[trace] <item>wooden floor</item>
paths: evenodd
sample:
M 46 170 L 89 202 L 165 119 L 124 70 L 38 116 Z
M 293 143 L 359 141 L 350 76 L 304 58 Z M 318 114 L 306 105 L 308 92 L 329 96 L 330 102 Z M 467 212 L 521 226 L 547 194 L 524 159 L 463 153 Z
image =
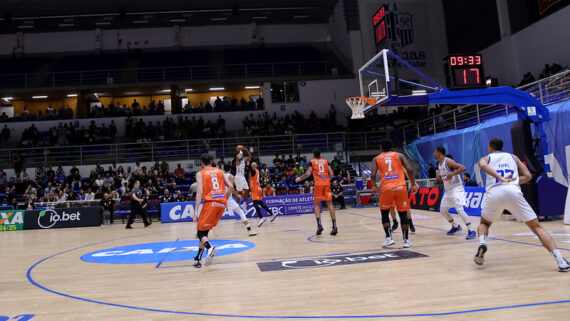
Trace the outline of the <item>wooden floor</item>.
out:
M 189 261 L 136 264 L 111 264 L 86 262 L 80 257 L 92 252 L 126 245 L 194 239 L 195 223 L 154 224 L 145 230 L 139 222 L 133 230 L 125 230 L 123 225 L 117 224 L 94 228 L 20 231 L 0 233 L 0 266 L 2 273 L 0 288 L 0 320 L 33 313 L 31 320 L 215 320 L 288 318 L 355 319 L 448 320 L 570 320 L 570 273 L 559 273 L 553 258 L 532 235 L 515 235 L 529 232 L 524 224 L 504 219 L 493 226 L 486 264 L 481 267 L 473 264 L 473 256 L 478 245 L 477 240 L 465 241 L 465 235 L 448 236 L 444 233 L 449 227 L 437 213 L 414 211 L 417 232 L 410 237 L 414 246 L 408 250 L 428 256 L 402 260 L 262 272 L 256 263 L 265 262 L 320 259 L 338 255 L 350 256 L 399 250 L 401 243 L 401 231 L 394 235 L 397 242 L 392 250 L 381 249 L 384 234 L 380 228 L 379 211 L 374 208 L 338 210 L 339 234 L 335 237 L 326 234 L 316 237 L 314 215 L 280 217 L 273 223 L 266 223 L 255 237 L 248 237 L 239 221 L 222 221 L 215 231 L 213 239 L 251 241 L 256 247 L 239 253 L 217 257 L 213 266 L 196 270 Z M 566 257 L 570 257 L 570 228 L 558 221 L 544 223 Z M 327 233 L 330 228 L 329 215 L 326 211 L 322 219 Z M 472 218 L 476 226 L 479 218 Z

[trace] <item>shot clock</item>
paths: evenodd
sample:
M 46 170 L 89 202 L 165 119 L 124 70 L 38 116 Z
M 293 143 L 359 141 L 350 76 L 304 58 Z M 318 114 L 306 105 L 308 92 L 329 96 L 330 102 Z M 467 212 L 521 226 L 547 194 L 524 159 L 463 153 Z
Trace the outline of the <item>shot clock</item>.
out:
M 483 69 L 482 56 L 479 54 L 471 54 L 469 55 L 449 55 L 444 58 L 444 70 L 446 78 L 446 84 L 449 89 L 461 89 L 486 88 L 486 81 Z

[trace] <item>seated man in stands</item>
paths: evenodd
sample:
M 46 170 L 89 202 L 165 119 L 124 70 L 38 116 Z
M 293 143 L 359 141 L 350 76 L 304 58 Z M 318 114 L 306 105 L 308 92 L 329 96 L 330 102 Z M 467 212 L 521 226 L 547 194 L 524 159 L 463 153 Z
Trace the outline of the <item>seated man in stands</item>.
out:
M 333 198 L 333 202 L 338 202 L 340 205 L 340 210 L 345 209 L 345 201 L 342 186 L 337 182 L 339 181 L 334 181 L 333 183 L 332 190 Z
M 177 167 L 174 171 L 174 174 L 176 181 L 177 184 L 184 184 L 185 180 L 185 170 L 182 168 L 180 162 L 179 164 L 178 162 Z
M 478 185 L 476 181 L 472 181 L 471 179 L 471 175 L 468 173 L 464 173 L 463 176 L 464 186 L 469 187 L 477 187 Z
M 341 178 L 341 184 L 350 184 L 351 182 L 350 172 L 347 170 L 345 166 L 341 166 L 340 174 Z
M 310 181 L 306 180 L 301 190 L 301 193 L 306 194 L 312 194 L 314 189 Z
M 270 184 L 266 184 L 263 190 L 263 196 L 275 196 L 275 191 L 271 186 Z
M 167 189 L 165 189 L 164 192 L 165 193 L 161 196 L 160 201 L 164 203 L 169 203 L 174 202 L 176 201 L 173 195 L 171 195 L 169 190 Z

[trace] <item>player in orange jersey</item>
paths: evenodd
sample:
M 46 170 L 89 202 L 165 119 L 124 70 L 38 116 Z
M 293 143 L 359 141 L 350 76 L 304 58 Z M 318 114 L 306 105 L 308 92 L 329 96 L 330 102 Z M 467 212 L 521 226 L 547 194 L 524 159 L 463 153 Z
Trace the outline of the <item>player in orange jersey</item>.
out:
M 323 229 L 321 222 L 320 202 L 325 201 L 330 212 L 333 227 L 330 233 L 332 235 L 336 235 L 338 231 L 335 212 L 332 202 L 332 193 L 330 185 L 330 180 L 333 175 L 332 169 L 329 165 L 327 160 L 320 158 L 320 150 L 313 150 L 313 158 L 311 161 L 311 165 L 303 175 L 296 178 L 296 184 L 307 178 L 312 174 L 314 178 L 314 209 L 318 227 L 316 234 L 319 235 L 322 233 Z
M 225 211 L 227 199 L 234 190 L 231 183 L 221 170 L 212 166 L 213 157 L 204 153 L 201 157 L 202 170 L 196 174 L 197 189 L 195 203 L 195 208 L 193 220 L 197 222 L 197 236 L 200 241 L 198 252 L 194 260 L 193 265 L 197 268 L 201 267 L 200 260 L 205 248 L 207 251 L 207 255 L 205 259 L 204 265 L 207 266 L 213 262 L 213 258 L 217 253 L 217 249 L 209 243 L 208 236 L 209 231 L 216 226 Z M 202 200 L 204 200 L 198 221 L 199 206 Z
M 260 182 L 260 175 L 257 163 L 253 162 L 251 164 L 250 181 L 249 181 L 252 197 L 253 205 L 256 211 L 259 218 L 258 227 L 260 227 L 267 220 L 262 215 L 260 207 L 262 207 L 271 217 L 270 222 L 272 222 L 276 219 L 277 215 L 276 213 L 275 216 L 272 212 L 263 201 L 262 196 L 262 190 Z
M 371 179 L 374 184 L 372 188 L 373 194 L 378 195 L 378 187 L 376 184 L 376 175 L 380 172 L 381 188 L 380 198 L 379 200 L 382 217 L 382 221 L 386 237 L 383 247 L 391 246 L 395 243 L 392 238 L 390 226 L 390 209 L 395 201 L 395 203 L 400 217 L 403 236 L 403 247 L 408 248 L 412 246 L 408 239 L 408 232 L 409 224 L 407 212 L 410 208 L 408 198 L 408 192 L 405 178 L 406 176 L 404 170 L 406 171 L 410 180 L 412 193 L 417 193 L 418 187 L 415 182 L 413 171 L 406 158 L 403 154 L 392 151 L 392 141 L 387 139 L 381 142 L 382 153 L 375 157 L 372 162 Z

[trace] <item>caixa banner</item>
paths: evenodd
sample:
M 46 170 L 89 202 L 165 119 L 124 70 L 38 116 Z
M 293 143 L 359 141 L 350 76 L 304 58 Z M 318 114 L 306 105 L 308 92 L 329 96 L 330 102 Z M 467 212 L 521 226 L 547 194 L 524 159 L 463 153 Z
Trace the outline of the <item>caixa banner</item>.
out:
M 100 207 L 79 207 L 77 208 L 48 209 L 38 210 L 27 210 L 24 219 L 24 229 L 47 229 L 56 228 L 79 227 L 100 226 Z
M 194 214 L 195 201 L 191 201 L 189 202 L 163 203 L 161 205 L 161 223 L 186 222 L 191 222 Z M 240 217 L 226 208 L 223 215 L 221 219 L 233 219 Z M 198 210 L 201 210 L 201 204 Z

